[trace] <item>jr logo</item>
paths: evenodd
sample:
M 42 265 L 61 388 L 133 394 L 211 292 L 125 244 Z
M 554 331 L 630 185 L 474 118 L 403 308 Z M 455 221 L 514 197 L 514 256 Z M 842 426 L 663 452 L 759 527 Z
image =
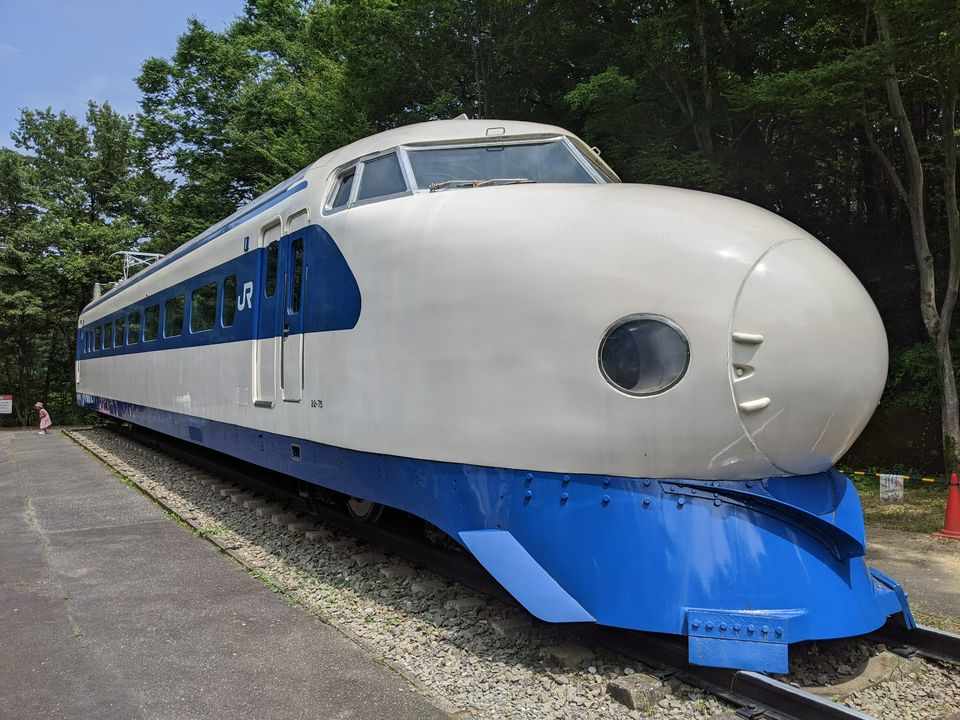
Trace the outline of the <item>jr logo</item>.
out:
M 249 281 L 244 283 L 242 290 L 242 294 L 238 295 L 237 300 L 237 308 L 239 312 L 247 308 L 252 308 L 253 282 Z

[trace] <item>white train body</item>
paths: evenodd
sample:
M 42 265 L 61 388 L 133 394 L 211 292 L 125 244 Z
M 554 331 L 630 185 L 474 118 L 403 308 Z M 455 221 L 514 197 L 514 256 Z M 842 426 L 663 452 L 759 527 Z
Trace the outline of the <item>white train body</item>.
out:
M 76 388 L 80 404 L 188 438 L 240 455 L 253 442 L 284 457 L 262 463 L 297 473 L 310 481 L 417 512 L 461 539 L 521 601 L 527 603 L 461 531 L 506 530 L 591 620 L 682 633 L 685 621 L 640 602 L 635 613 L 672 619 L 624 622 L 625 610 L 605 615 L 543 552 L 521 539 L 519 508 L 530 506 L 532 491 L 510 481 L 477 507 L 528 495 L 508 512 L 476 510 L 477 529 L 446 518 L 442 497 L 406 502 L 397 472 L 377 483 L 333 475 L 337 452 L 420 463 L 414 474 L 447 473 L 524 473 L 529 487 L 544 473 L 562 474 L 599 489 L 665 478 L 728 482 L 825 474 L 855 439 L 876 407 L 886 378 L 887 341 L 878 314 L 862 286 L 833 254 L 803 230 L 772 213 L 730 198 L 672 188 L 623 184 L 583 143 L 557 127 L 519 122 L 451 119 L 383 132 L 331 153 L 152 267 L 88 306 L 80 316 Z M 432 186 L 417 174 L 411 155 L 429 148 L 483 147 L 489 153 L 517 144 L 546 145 L 576 164 L 575 182 L 527 182 L 528 177 L 435 177 Z M 684 367 L 650 393 L 618 386 L 603 365 L 601 345 L 620 321 L 630 318 L 671 328 L 688 348 Z M 126 334 L 113 349 L 96 346 L 95 330 L 157 302 L 163 308 L 171 287 L 183 287 L 188 321 L 175 341 L 130 342 Z M 364 175 L 375 158 L 397 155 L 406 188 L 364 201 Z M 216 327 L 209 342 L 190 331 L 191 292 L 204 283 L 217 283 Z M 274 301 L 285 307 L 273 332 L 264 299 L 269 245 L 281 241 Z M 234 326 L 247 328 L 237 340 L 220 326 L 225 305 L 236 305 Z M 308 228 L 306 265 L 297 270 L 293 241 Z M 335 209 L 346 175 L 359 163 L 348 198 Z M 858 630 L 882 617 L 878 610 L 847 626 Z M 304 307 L 299 321 L 287 312 L 297 292 Z M 705 601 L 680 596 L 668 602 L 702 607 Z M 312 242 L 323 243 L 323 255 L 310 256 Z M 649 531 L 673 536 L 668 522 Z M 326 319 L 311 326 L 308 310 Z
M 662 187 L 626 185 L 530 184 L 412 193 L 323 215 L 337 168 L 355 159 L 416 142 L 484 138 L 489 122 L 459 120 L 433 123 L 383 133 L 325 156 L 301 175 L 309 186 L 141 281 L 118 289 L 81 317 L 89 325 L 164 287 L 218 266 L 242 252 L 244 237 L 262 245 L 276 222 L 288 232 L 300 224 L 321 223 L 335 239 L 363 293 L 359 322 L 350 330 L 305 334 L 302 341 L 303 394 L 272 390 L 251 341 L 80 360 L 80 389 L 87 393 L 357 450 L 498 467 L 634 476 L 733 479 L 816 472 L 829 468 L 859 434 L 877 404 L 886 374 L 886 340 L 879 318 L 865 291 L 838 259 L 803 230 L 771 213 L 729 198 Z M 684 330 L 690 342 L 690 365 L 682 381 L 662 394 L 636 398 L 612 389 L 598 369 L 597 352 L 604 331 L 619 318 L 641 311 L 669 318 Z M 566 136 L 558 127 L 500 122 L 508 136 Z M 734 342 L 734 332 L 764 336 L 760 345 Z M 769 397 L 765 408 L 744 412 L 738 404 Z M 280 394 L 273 408 L 258 407 L 254 401 Z M 747 378 L 736 376 L 736 363 L 752 366 Z

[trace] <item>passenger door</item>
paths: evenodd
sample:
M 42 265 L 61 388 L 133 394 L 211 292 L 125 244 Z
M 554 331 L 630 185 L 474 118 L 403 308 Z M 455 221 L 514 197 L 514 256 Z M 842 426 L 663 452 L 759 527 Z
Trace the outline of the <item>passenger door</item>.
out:
M 309 213 L 304 209 L 288 219 L 287 237 L 283 244 L 284 265 L 285 271 L 282 336 L 281 345 L 281 387 L 283 400 L 287 402 L 301 402 L 303 393 L 304 327 L 303 321 L 308 274 L 308 267 L 306 263 L 306 228 L 309 223 Z
M 280 257 L 282 225 L 279 218 L 262 228 L 260 236 L 260 273 L 257 303 L 258 310 L 255 336 L 254 381 L 255 396 L 254 405 L 260 407 L 273 407 L 276 400 L 277 375 L 280 369 L 278 362 L 280 343 L 280 313 L 283 284 L 280 271 L 281 267 Z

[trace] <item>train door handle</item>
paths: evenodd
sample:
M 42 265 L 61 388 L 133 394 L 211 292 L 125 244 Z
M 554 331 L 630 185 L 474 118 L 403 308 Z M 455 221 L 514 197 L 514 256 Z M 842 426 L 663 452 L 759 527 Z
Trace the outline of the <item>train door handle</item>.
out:
M 284 339 L 288 337 L 290 333 L 290 326 L 286 324 L 284 324 L 282 330 L 282 336 Z

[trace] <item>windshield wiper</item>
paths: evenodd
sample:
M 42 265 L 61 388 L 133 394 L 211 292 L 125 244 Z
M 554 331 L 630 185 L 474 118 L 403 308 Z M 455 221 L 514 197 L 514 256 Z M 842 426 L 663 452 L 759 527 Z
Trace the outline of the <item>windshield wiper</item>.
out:
M 445 189 L 456 187 L 480 187 L 494 185 L 523 184 L 535 183 L 537 181 L 526 178 L 494 178 L 486 180 L 472 179 L 454 179 L 432 183 L 429 186 L 430 193 Z

